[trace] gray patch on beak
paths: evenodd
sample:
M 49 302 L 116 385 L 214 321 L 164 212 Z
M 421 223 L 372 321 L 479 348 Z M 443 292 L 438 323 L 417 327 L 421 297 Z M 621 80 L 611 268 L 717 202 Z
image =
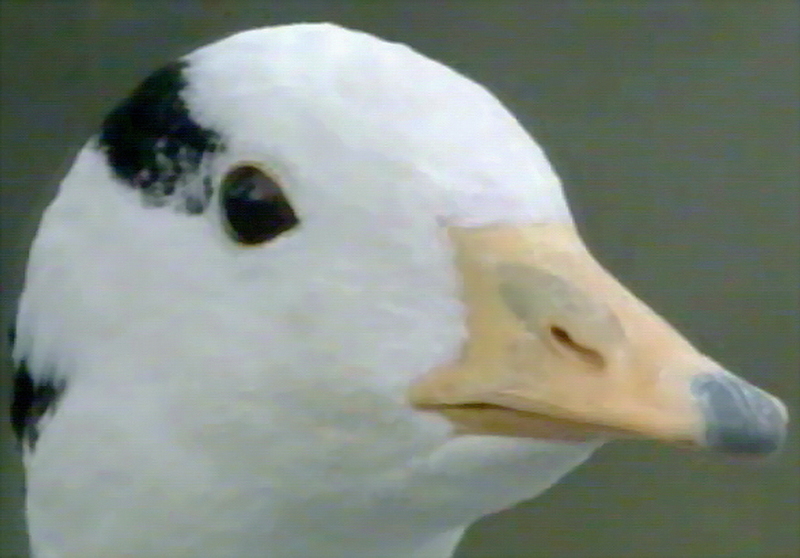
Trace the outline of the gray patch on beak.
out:
M 785 407 L 779 400 L 769 394 L 726 372 L 700 374 L 692 379 L 691 390 L 697 399 L 706 423 L 704 446 L 727 453 L 737 454 L 762 455 L 772 453 L 781 447 L 786 436 L 788 417 Z

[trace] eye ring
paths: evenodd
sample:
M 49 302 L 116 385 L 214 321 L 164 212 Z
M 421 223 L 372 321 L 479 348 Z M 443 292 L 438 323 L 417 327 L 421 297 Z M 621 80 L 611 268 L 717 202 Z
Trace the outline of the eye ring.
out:
M 261 169 L 251 164 L 242 164 L 230 169 L 221 182 L 220 191 L 220 201 L 226 231 L 233 240 L 240 244 L 251 246 L 260 244 L 273 239 L 298 225 L 299 221 L 290 203 L 277 181 Z

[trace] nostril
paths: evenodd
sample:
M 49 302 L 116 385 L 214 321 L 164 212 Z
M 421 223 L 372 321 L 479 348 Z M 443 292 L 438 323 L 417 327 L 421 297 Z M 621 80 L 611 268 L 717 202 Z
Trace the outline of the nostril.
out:
M 596 367 L 601 368 L 605 365 L 605 360 L 599 352 L 575 341 L 573 337 L 562 327 L 554 325 L 550 327 L 550 333 L 553 339 L 561 346 L 580 357 L 580 358 Z

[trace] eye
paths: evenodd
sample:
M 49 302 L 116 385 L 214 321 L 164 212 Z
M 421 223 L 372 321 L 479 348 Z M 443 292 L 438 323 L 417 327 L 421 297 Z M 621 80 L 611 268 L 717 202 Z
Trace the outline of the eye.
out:
M 296 226 L 300 222 L 277 182 L 255 166 L 240 166 L 230 171 L 224 179 L 221 186 L 221 202 L 227 231 L 239 243 L 249 245 L 259 244 L 272 239 Z

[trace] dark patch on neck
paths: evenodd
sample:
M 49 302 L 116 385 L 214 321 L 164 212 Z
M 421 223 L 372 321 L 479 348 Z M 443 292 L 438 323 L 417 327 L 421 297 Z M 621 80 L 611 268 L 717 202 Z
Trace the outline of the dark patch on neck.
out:
M 16 369 L 13 380 L 13 396 L 10 415 L 12 429 L 18 441 L 22 444 L 26 444 L 29 449 L 33 450 L 40 434 L 40 421 L 46 413 L 52 414 L 58 401 L 62 395 L 66 385 L 64 381 L 51 378 L 33 380 L 26 363 L 23 359 Z M 9 330 L 9 339 L 12 345 L 15 339 L 15 331 L 13 327 Z
M 183 72 L 187 62 L 176 61 L 158 70 L 145 79 L 131 94 L 105 118 L 97 144 L 104 152 L 115 175 L 129 185 L 142 191 L 146 204 L 158 206 L 170 204 L 188 213 L 201 213 L 208 205 L 211 195 L 210 188 L 204 185 L 201 166 L 206 156 L 215 152 L 221 146 L 218 134 L 197 124 L 192 118 L 181 95 L 187 85 Z

